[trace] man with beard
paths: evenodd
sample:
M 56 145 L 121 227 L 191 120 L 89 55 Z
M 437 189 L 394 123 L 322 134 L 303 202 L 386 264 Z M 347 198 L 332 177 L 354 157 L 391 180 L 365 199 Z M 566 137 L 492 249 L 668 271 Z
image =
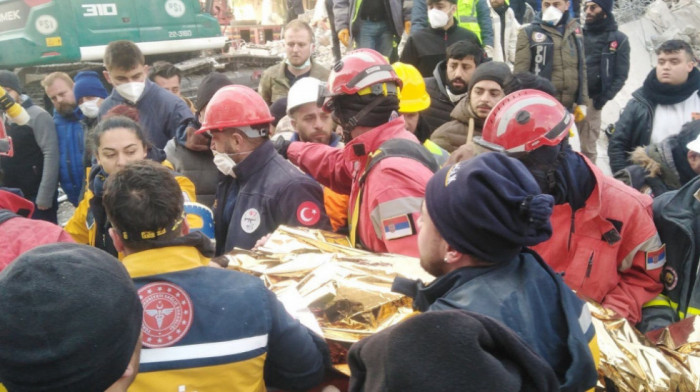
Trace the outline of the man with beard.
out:
M 311 55 L 314 50 L 314 32 L 308 24 L 300 20 L 296 19 L 287 24 L 284 29 L 284 39 L 286 55 L 286 59 L 280 63 L 266 69 L 261 76 L 258 92 L 269 106 L 280 98 L 286 97 L 291 86 L 299 79 L 310 76 L 324 81 L 328 78 L 329 70 L 312 60 Z
M 468 98 L 460 100 L 451 113 L 453 120 L 444 124 L 432 134 L 431 140 L 450 153 L 471 140 L 467 140 L 470 127 L 473 136 L 481 135 L 482 126 L 494 106 L 505 96 L 503 88 L 504 83 L 511 74 L 509 66 L 502 62 L 487 62 L 479 66 L 474 73 L 469 84 Z
M 465 40 L 456 42 L 448 47 L 446 51 L 446 60 L 441 61 L 435 68 L 432 77 L 425 78 L 425 85 L 431 100 L 429 108 L 424 112 L 423 117 L 426 121 L 431 133 L 442 125 L 450 120 L 450 114 L 459 100 L 466 95 L 471 77 L 477 67 L 483 62 L 485 55 L 481 47 L 473 42 Z
M 630 64 L 630 46 L 627 36 L 619 31 L 612 10 L 613 0 L 591 0 L 586 2 L 585 8 L 584 42 L 586 57 L 586 63 L 589 101 L 587 105 L 588 111 L 586 118 L 581 122 L 580 132 L 582 153 L 595 163 L 597 158 L 596 143 L 599 136 L 601 123 L 601 112 L 606 102 L 615 97 L 627 80 Z
M 613 173 L 623 169 L 632 163 L 628 156 L 636 147 L 660 142 L 670 135 L 679 133 L 683 124 L 697 118 L 700 113 L 700 72 L 695 67 L 696 61 L 691 47 L 686 42 L 679 40 L 669 40 L 660 45 L 656 51 L 657 57 L 657 66 L 648 75 L 642 86 L 632 94 L 632 98 L 627 104 L 615 126 L 615 130 L 610 139 L 608 150 L 611 168 Z
M 85 180 L 85 170 L 83 165 L 84 147 L 84 135 L 82 121 L 83 115 L 78 107 L 73 91 L 74 83 L 68 74 L 61 72 L 55 72 L 48 75 L 41 81 L 41 85 L 54 106 L 53 118 L 58 138 L 59 152 L 59 182 L 68 199 L 74 206 L 78 204 L 83 184 Z
M 587 96 L 587 90 L 584 49 L 582 40 L 581 29 L 577 20 L 571 17 L 568 11 L 571 3 L 567 0 L 542 0 L 542 11 L 531 24 L 521 29 L 517 38 L 515 61 L 513 72 L 530 72 L 551 80 L 557 91 L 556 97 L 570 112 L 576 110 L 577 121 L 581 121 L 585 117 Z

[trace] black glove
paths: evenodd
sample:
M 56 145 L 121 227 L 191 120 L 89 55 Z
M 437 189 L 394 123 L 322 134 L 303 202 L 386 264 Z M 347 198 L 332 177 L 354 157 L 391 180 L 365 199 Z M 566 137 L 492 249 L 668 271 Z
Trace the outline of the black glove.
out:
M 292 142 L 282 137 L 278 137 L 273 143 L 274 146 L 277 151 L 283 158 L 288 159 L 287 154 L 287 149 L 288 151 L 289 146 Z
M 602 109 L 607 102 L 607 101 L 608 100 L 601 96 L 599 96 L 593 99 L 593 105 L 596 110 L 602 110 Z

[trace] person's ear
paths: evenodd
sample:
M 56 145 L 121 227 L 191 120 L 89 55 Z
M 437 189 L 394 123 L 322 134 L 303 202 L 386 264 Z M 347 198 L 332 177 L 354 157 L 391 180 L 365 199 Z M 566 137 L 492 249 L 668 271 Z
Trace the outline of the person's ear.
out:
M 103 75 L 105 79 L 110 85 L 114 86 L 114 84 L 111 79 L 109 72 L 105 70 L 104 72 L 103 70 Z
M 115 228 L 111 228 L 110 227 L 108 232 L 115 248 L 118 252 L 123 253 L 124 253 L 124 246 L 123 241 L 120 235 Z
M 462 253 L 458 251 L 453 248 L 448 244 L 447 245 L 447 251 L 445 254 L 444 258 L 444 262 L 448 264 L 452 264 L 458 261 L 462 258 Z

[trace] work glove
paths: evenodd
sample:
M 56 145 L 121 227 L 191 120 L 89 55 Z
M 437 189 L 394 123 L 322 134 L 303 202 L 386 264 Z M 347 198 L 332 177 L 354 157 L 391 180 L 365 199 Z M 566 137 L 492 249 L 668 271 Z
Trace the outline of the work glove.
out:
M 284 137 L 278 137 L 273 143 L 273 145 L 277 151 L 283 158 L 287 159 L 287 153 L 289 146 L 292 142 L 283 138 Z
M 404 32 L 406 35 L 410 34 L 411 27 L 412 25 L 410 21 L 405 21 L 404 24 Z
M 575 122 L 579 122 L 583 121 L 586 117 L 587 113 L 587 107 L 584 105 L 576 105 L 574 109 L 574 113 Z
M 343 29 L 338 33 L 338 37 L 341 43 L 347 47 L 349 47 L 350 39 L 349 30 L 347 29 Z

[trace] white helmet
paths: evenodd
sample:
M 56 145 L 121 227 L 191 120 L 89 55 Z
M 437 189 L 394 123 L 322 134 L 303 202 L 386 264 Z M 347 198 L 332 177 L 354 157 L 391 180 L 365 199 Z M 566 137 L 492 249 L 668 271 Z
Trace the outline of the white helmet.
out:
M 287 98 L 287 107 L 286 112 L 288 116 L 293 108 L 309 103 L 316 103 L 318 99 L 319 89 L 323 82 L 313 77 L 306 77 L 296 81 L 289 90 Z

